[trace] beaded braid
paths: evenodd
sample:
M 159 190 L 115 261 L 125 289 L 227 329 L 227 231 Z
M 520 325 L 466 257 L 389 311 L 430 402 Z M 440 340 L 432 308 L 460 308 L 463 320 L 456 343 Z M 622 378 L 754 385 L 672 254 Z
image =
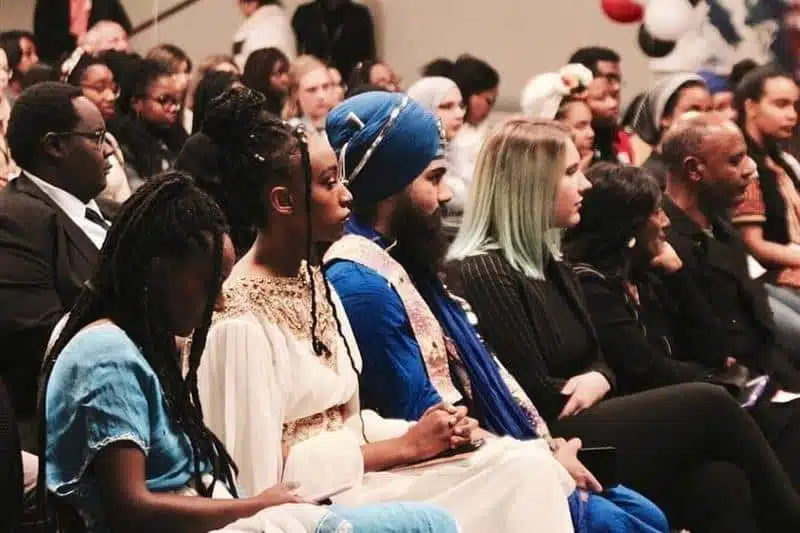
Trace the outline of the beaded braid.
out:
M 226 229 L 223 216 L 214 202 L 194 185 L 191 178 L 178 172 L 169 172 L 150 179 L 125 204 L 109 232 L 101 252 L 95 274 L 78 297 L 65 326 L 44 364 L 40 396 L 40 446 L 43 451 L 46 445 L 46 393 L 48 381 L 58 357 L 70 340 L 87 325 L 101 318 L 108 318 L 123 330 L 136 344 L 155 372 L 164 391 L 168 413 L 187 436 L 192 448 L 194 477 L 200 495 L 209 496 L 214 485 L 207 489 L 201 481 L 201 464 L 205 459 L 212 463 L 214 480 L 223 479 L 235 496 L 234 474 L 235 466 L 220 442 L 203 423 L 196 383 L 196 372 L 209 328 L 214 301 L 220 288 L 222 237 Z M 190 358 L 192 368 L 186 381 L 181 375 L 179 359 L 172 334 L 164 327 L 165 321 L 157 305 L 152 307 L 147 282 L 151 259 L 161 252 L 170 253 L 173 246 L 207 246 L 207 232 L 213 236 L 214 270 L 213 281 L 201 326 L 195 330 Z M 41 460 L 39 472 L 39 501 L 48 512 L 45 470 L 46 461 Z M 183 203 L 185 207 L 180 212 L 174 207 Z

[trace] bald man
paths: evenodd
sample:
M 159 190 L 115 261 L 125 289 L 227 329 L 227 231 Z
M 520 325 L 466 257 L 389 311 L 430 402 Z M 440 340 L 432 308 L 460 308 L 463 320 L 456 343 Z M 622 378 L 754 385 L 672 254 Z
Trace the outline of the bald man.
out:
M 747 249 L 737 229 L 729 222 L 728 210 L 743 200 L 748 183 L 757 177 L 755 162 L 748 156 L 744 136 L 735 124 L 715 114 L 689 114 L 680 118 L 667 133 L 663 141 L 662 153 L 668 169 L 667 185 L 664 208 L 672 223 L 668 231 L 668 239 L 684 263 L 684 268 L 694 280 L 697 289 L 708 303 L 708 315 L 715 324 L 709 333 L 717 336 L 722 365 L 727 358 L 738 361 L 757 373 L 771 373 L 785 388 L 800 391 L 800 372 L 777 345 L 773 317 L 762 282 L 750 278 L 747 265 Z

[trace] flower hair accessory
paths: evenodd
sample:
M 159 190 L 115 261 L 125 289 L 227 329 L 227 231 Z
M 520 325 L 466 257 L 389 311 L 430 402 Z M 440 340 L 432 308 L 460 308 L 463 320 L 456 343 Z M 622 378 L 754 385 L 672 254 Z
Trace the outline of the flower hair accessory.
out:
M 527 83 L 521 95 L 521 107 L 525 116 L 551 120 L 555 119 L 562 101 L 569 95 L 578 95 L 586 90 L 593 78 L 591 71 L 583 65 L 577 64 L 570 64 L 555 72 L 547 73 L 536 76 Z

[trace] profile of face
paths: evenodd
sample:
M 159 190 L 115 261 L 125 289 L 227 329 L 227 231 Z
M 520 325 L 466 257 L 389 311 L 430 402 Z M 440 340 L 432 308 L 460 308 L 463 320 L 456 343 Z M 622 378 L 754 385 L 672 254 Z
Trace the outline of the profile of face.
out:
M 656 257 L 660 255 L 666 242 L 666 231 L 670 224 L 670 220 L 659 202 L 658 206 L 650 215 L 645 225 L 637 237 L 637 245 L 643 247 L 647 257 L 652 258 Z
M 755 163 L 747 154 L 747 147 L 744 137 L 738 127 L 732 123 L 727 122 L 713 130 L 712 134 L 707 136 L 701 146 L 696 157 L 690 158 L 686 163 L 689 177 L 699 185 L 699 189 L 703 202 L 711 208 L 726 209 L 738 205 L 744 198 L 748 184 L 757 177 L 757 168 Z
M 618 99 L 613 96 L 612 91 L 612 86 L 606 77 L 595 77 L 589 85 L 586 94 L 586 101 L 592 111 L 593 119 L 596 123 L 607 125 L 612 125 L 618 122 L 620 115 L 620 105 Z
M 17 68 L 18 72 L 22 74 L 27 73 L 31 66 L 39 63 L 39 59 L 35 43 L 29 37 L 22 37 L 19 42 L 21 56 Z
M 569 138 L 565 144 L 565 154 L 563 170 L 559 171 L 559 175 L 555 197 L 555 203 L 553 207 L 553 224 L 555 228 L 568 229 L 577 225 L 580 221 L 580 212 L 584 192 L 591 188 L 591 184 L 580 168 L 580 155 L 573 141 Z
M 331 88 L 329 92 L 329 102 L 328 104 L 331 109 L 343 101 L 345 96 L 345 86 L 341 74 L 338 69 L 329 66 L 328 71 L 331 81 Z
M 166 75 L 157 78 L 150 84 L 144 97 L 134 100 L 133 107 L 142 120 L 156 126 L 166 128 L 172 126 L 177 120 L 183 102 L 182 93 L 173 75 Z
M 712 95 L 712 110 L 724 118 L 733 122 L 736 122 L 738 118 L 738 114 L 734 105 L 734 95 L 732 91 L 723 91 Z
M 324 136 L 310 136 L 308 147 L 311 165 L 311 207 L 310 216 L 312 237 L 315 243 L 331 243 L 343 236 L 345 224 L 350 215 L 350 206 L 352 202 L 352 195 L 339 178 L 337 160 L 334 151 Z M 285 213 L 291 215 L 291 222 L 298 235 L 306 235 L 308 220 L 305 208 L 305 176 L 302 170 L 296 173 L 288 190 L 291 195 L 291 211 Z M 280 198 L 280 186 L 273 189 L 273 208 L 287 202 Z
M 583 158 L 593 153 L 595 135 L 592 125 L 592 112 L 588 105 L 582 101 L 573 101 L 567 105 L 562 117 L 561 122 L 570 129 L 571 137 L 579 153 L 579 157 Z
M 471 95 L 469 98 L 466 120 L 471 124 L 476 126 L 483 122 L 488 116 L 492 110 L 496 102 L 498 95 L 498 88 L 496 87 L 485 91 Z
M 621 107 L 621 99 L 622 77 L 621 64 L 617 62 L 601 60 L 596 63 L 597 77 L 603 77 L 608 81 L 610 94 L 616 101 L 618 107 Z
M 64 134 L 44 137 L 45 149 L 48 154 L 55 159 L 62 174 L 69 182 L 69 192 L 83 201 L 87 202 L 98 195 L 106 186 L 106 176 L 109 166 L 106 160 L 111 153 L 111 148 L 100 135 L 105 132 L 105 122 L 98 108 L 86 97 L 81 96 L 73 100 L 73 105 L 79 120 L 71 132 L 55 132 Z
M 291 82 L 289 74 L 289 65 L 283 59 L 276 61 L 272 68 L 272 72 L 270 74 L 270 85 L 274 90 L 283 95 L 288 94 Z
M 441 121 L 444 129 L 446 140 L 451 141 L 456 135 L 463 125 L 466 109 L 460 91 L 457 87 L 452 87 L 446 93 L 439 104 L 436 110 L 436 114 Z
M 152 267 L 151 279 L 148 285 L 148 292 L 159 301 L 170 331 L 173 335 L 187 337 L 197 328 L 202 325 L 205 313 L 210 299 L 214 298 L 215 306 L 224 303 L 220 298 L 220 288 L 226 276 L 222 272 L 219 279 L 214 279 L 214 265 L 213 248 L 211 242 L 211 236 L 207 235 L 208 241 L 204 247 L 197 247 L 183 255 L 170 255 L 156 258 L 151 261 Z
M 328 95 L 331 89 L 331 80 L 326 67 L 320 67 L 306 74 L 300 78 L 298 83 L 297 98 L 299 106 L 303 113 L 309 117 L 313 121 L 321 121 L 326 117 L 329 110 L 328 101 Z
M 116 107 L 115 105 L 120 93 L 119 88 L 115 82 L 112 71 L 106 66 L 101 64 L 95 64 L 90 66 L 85 70 L 81 80 L 81 86 L 84 96 L 94 103 L 100 111 L 104 119 L 108 120 L 114 116 L 116 112 Z
M 662 131 L 666 131 L 672 124 L 674 120 L 689 112 L 705 113 L 712 109 L 712 99 L 710 93 L 704 86 L 696 85 L 692 85 L 680 89 L 675 96 L 675 104 L 670 114 L 662 117 L 660 125 L 661 125 Z
M 800 93 L 795 82 L 787 77 L 780 76 L 771 78 L 765 81 L 762 97 L 758 101 L 748 100 L 744 103 L 747 122 L 754 127 L 765 137 L 780 140 L 788 139 L 793 136 L 798 119 L 797 106 Z
M 390 223 L 390 232 L 397 242 L 391 253 L 405 268 L 413 272 L 423 269 L 432 272 L 436 272 L 444 257 L 447 247 L 447 243 L 442 228 L 442 206 L 452 198 L 452 192 L 443 180 L 446 170 L 446 162 L 442 159 L 436 159 L 397 197 L 394 211 Z
M 398 80 L 392 69 L 387 65 L 383 63 L 376 63 L 371 67 L 369 78 L 369 83 L 390 92 L 396 92 L 400 91 L 400 88 Z

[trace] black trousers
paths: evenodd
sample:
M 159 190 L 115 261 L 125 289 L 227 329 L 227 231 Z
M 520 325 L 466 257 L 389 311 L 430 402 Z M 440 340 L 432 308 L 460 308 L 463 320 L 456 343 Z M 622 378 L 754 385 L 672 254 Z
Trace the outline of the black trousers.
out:
M 585 446 L 615 446 L 618 450 L 618 468 L 620 482 L 646 495 L 666 512 L 673 527 L 685 527 L 695 533 L 766 533 L 800 531 L 800 498 L 784 468 L 755 420 L 721 387 L 700 383 L 693 383 L 662 388 L 603 401 L 582 413 L 551 423 L 551 431 L 557 436 L 581 438 Z

